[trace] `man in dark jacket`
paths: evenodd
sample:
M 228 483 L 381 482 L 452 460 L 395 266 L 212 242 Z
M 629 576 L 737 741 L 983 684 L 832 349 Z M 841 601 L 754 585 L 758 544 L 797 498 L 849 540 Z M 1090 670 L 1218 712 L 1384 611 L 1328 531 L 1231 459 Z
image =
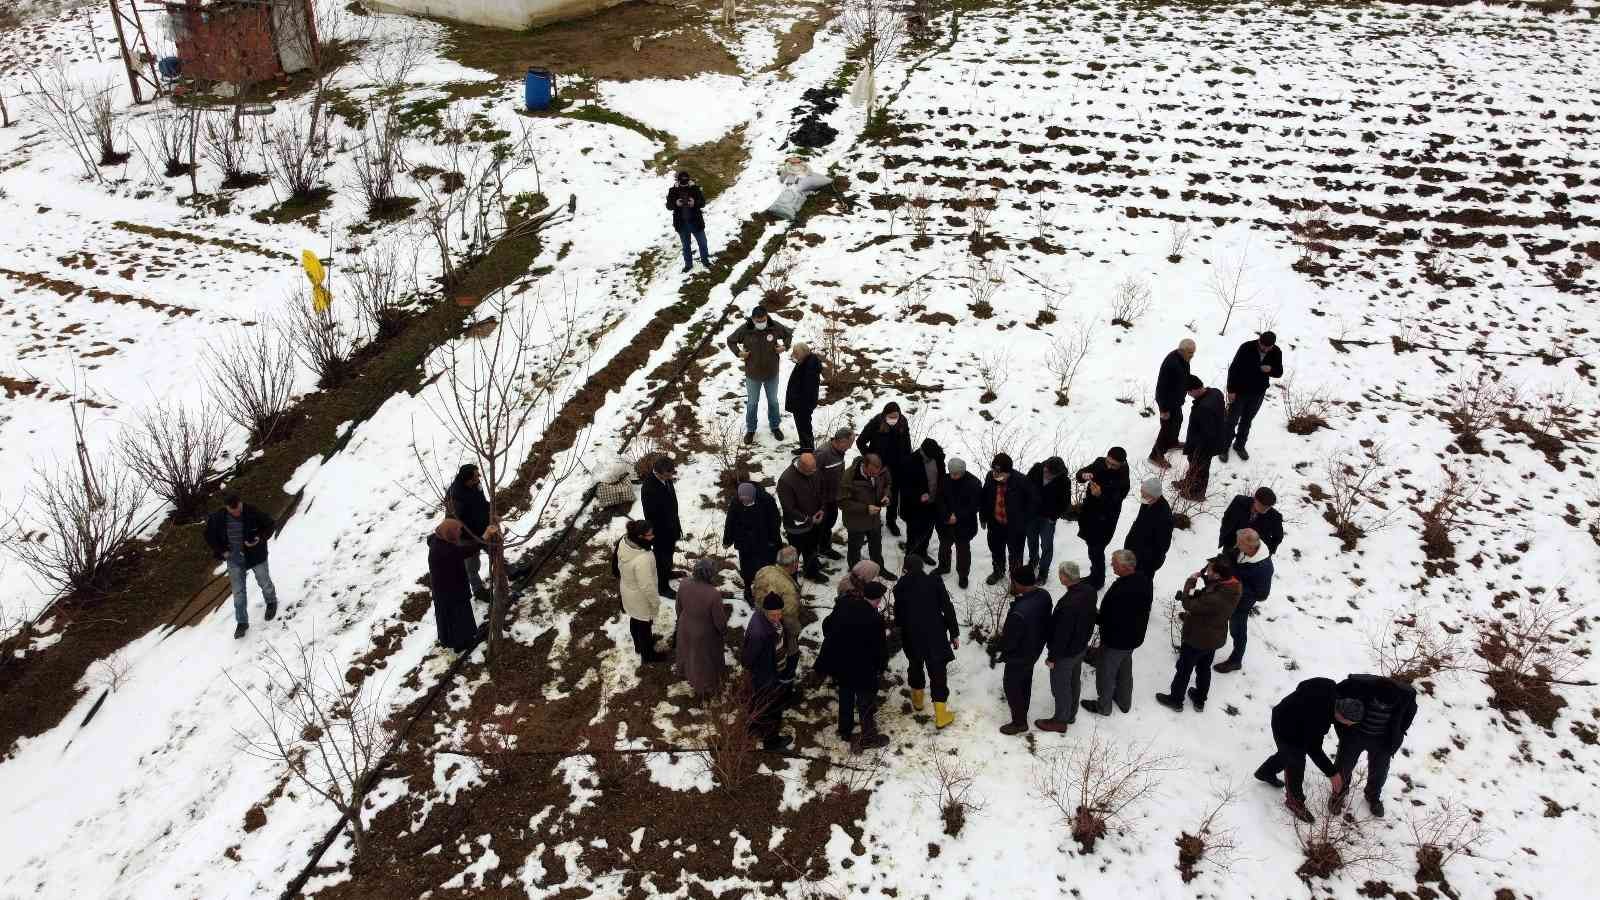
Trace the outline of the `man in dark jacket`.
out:
M 931 681 L 936 728 L 944 728 L 954 721 L 947 708 L 949 693 L 946 672 L 947 663 L 954 659 L 954 649 L 959 648 L 959 624 L 951 599 L 942 579 L 925 573 L 922 561 L 914 556 L 908 556 L 905 565 L 905 576 L 895 585 L 893 615 L 902 637 L 902 646 L 907 659 L 907 674 L 913 710 L 923 710 L 925 684 Z
M 1221 391 L 1206 387 L 1199 378 L 1191 375 L 1188 379 L 1188 395 L 1193 399 L 1189 427 L 1182 451 L 1190 463 L 1179 485 L 1184 497 L 1195 500 L 1203 500 L 1208 486 L 1211 461 L 1226 446 L 1225 421 L 1225 403 Z
M 1079 536 L 1085 541 L 1090 562 L 1089 582 L 1098 592 L 1105 584 L 1105 552 L 1117 528 L 1121 508 L 1130 488 L 1126 451 L 1121 447 L 1112 447 L 1105 456 L 1077 471 L 1076 479 L 1087 487 L 1079 513 Z
M 925 439 L 904 468 L 904 481 L 900 488 L 903 498 L 901 513 L 907 527 L 906 554 L 919 556 L 930 565 L 935 564 L 927 550 L 934 530 L 939 493 L 945 476 L 945 453 L 938 443 L 930 438 Z
M 746 629 L 739 660 L 746 670 L 751 692 L 749 728 L 753 736 L 761 738 L 765 750 L 781 750 L 791 742 L 781 732 L 781 721 L 785 700 L 779 673 L 778 656 L 781 639 L 781 624 L 783 613 L 783 598 L 772 592 L 763 601 L 761 615 L 752 615 Z
M 1066 463 L 1059 457 L 1052 457 L 1033 465 L 1027 473 L 1027 480 L 1038 501 L 1025 531 L 1026 563 L 1043 579 L 1052 568 L 1056 522 L 1065 516 L 1071 505 L 1071 485 L 1066 477 Z
M 835 560 L 842 560 L 845 555 L 832 548 L 833 530 L 839 519 L 838 501 L 839 487 L 846 469 L 846 456 L 854 441 L 854 432 L 848 427 L 841 427 L 835 431 L 830 441 L 816 451 L 815 458 L 819 471 L 824 508 L 824 516 L 821 522 L 818 549 L 821 556 Z
M 873 417 L 861 431 L 857 439 L 857 447 L 861 454 L 876 453 L 892 476 L 891 491 L 887 508 L 887 525 L 890 535 L 901 536 L 897 521 L 901 504 L 900 488 L 904 478 L 904 470 L 912 455 L 909 425 L 898 404 L 890 401 L 881 413 Z
M 1048 592 L 1036 586 L 1034 572 L 1024 565 L 1017 565 L 1011 572 L 1011 592 L 1014 596 L 1007 613 L 1001 636 L 1001 658 L 1004 662 L 1003 685 L 1012 720 L 1000 728 L 1001 733 L 1010 736 L 1026 732 L 1029 728 L 1027 715 L 1030 703 L 1033 669 L 1050 638 L 1051 601 Z
M 782 545 L 777 504 L 770 495 L 751 481 L 739 485 L 727 512 L 723 537 L 723 546 L 737 548 L 740 572 L 747 602 L 753 602 L 751 591 L 756 571 L 775 562 L 778 550 Z
M 676 464 L 671 458 L 662 455 L 653 463 L 651 474 L 644 479 L 641 494 L 643 518 L 651 524 L 655 536 L 652 545 L 656 566 L 659 595 L 674 600 L 677 595 L 668 582 L 673 574 L 673 562 L 676 544 L 682 534 L 675 488 Z
M 1132 654 L 1143 643 L 1153 602 L 1153 586 L 1151 577 L 1138 571 L 1136 558 L 1129 550 L 1119 550 L 1112 553 L 1111 568 L 1117 577 L 1103 597 L 1097 617 L 1100 636 L 1100 651 L 1096 666 L 1097 699 L 1081 701 L 1082 708 L 1100 715 L 1110 715 L 1113 701 L 1125 713 L 1130 712 L 1132 700 Z
M 1330 798 L 1330 810 L 1337 811 L 1342 809 L 1356 763 L 1364 752 L 1368 757 L 1368 773 L 1365 794 L 1371 813 L 1383 817 L 1382 790 L 1387 777 L 1392 756 L 1399 751 L 1417 711 L 1416 692 L 1410 685 L 1388 677 L 1366 674 L 1352 674 L 1337 686 L 1338 697 L 1362 701 L 1363 714 L 1359 722 L 1347 726 L 1336 721 L 1335 730 L 1339 740 L 1335 761 L 1338 778 L 1334 783 L 1334 793 Z
M 869 558 L 880 566 L 880 577 L 892 582 L 897 576 L 883 568 L 881 514 L 887 503 L 892 477 L 876 454 L 869 454 L 859 457 L 846 473 L 840 486 L 838 502 L 847 533 L 847 564 L 852 567 L 860 560 L 862 547 L 866 546 Z
M 1149 477 L 1141 483 L 1139 511 L 1125 538 L 1124 548 L 1136 554 L 1138 570 L 1153 577 L 1163 565 L 1170 546 L 1174 527 L 1171 508 L 1163 495 L 1163 484 L 1159 477 Z
M 1242 460 L 1250 460 L 1246 445 L 1253 420 L 1259 411 L 1272 378 L 1281 378 L 1284 373 L 1281 352 L 1272 331 L 1260 333 L 1258 340 L 1241 343 L 1228 369 L 1226 385 L 1228 407 L 1225 428 L 1225 433 Z M 1230 455 L 1225 442 L 1219 457 L 1222 462 L 1227 463 Z
M 1211 679 L 1209 667 L 1216 651 L 1226 642 L 1229 621 L 1239 601 L 1240 585 L 1231 567 L 1224 559 L 1212 559 L 1202 571 L 1189 576 L 1178 596 L 1184 611 L 1182 639 L 1173 680 L 1168 693 L 1155 695 L 1156 701 L 1176 711 L 1183 711 L 1185 692 L 1197 711 L 1203 711 L 1208 697 Z M 1189 687 L 1190 676 L 1194 676 L 1194 688 Z
M 463 523 L 468 533 L 467 545 L 473 549 L 467 557 L 465 565 L 472 592 L 482 601 L 488 592 L 481 576 L 482 538 L 490 523 L 490 504 L 481 487 L 481 475 L 476 465 L 462 465 L 446 493 L 446 515 Z
M 689 173 L 681 171 L 676 174 L 675 185 L 667 192 L 666 207 L 672 214 L 674 228 L 680 238 L 684 262 L 684 273 L 692 272 L 693 260 L 690 241 L 692 237 L 696 242 L 702 264 L 710 267 L 703 212 L 706 202 L 702 189 L 694 183 Z
M 938 567 L 934 574 L 945 575 L 951 571 L 951 556 L 954 549 L 959 588 L 968 588 L 971 563 L 971 542 L 979 530 L 979 510 L 982 486 L 978 479 L 968 472 L 966 462 L 958 457 L 948 460 L 948 476 L 942 481 L 936 512 L 939 540 Z
M 791 355 L 794 364 L 786 386 L 784 409 L 794 416 L 800 453 L 816 450 L 812 418 L 819 401 L 822 361 L 804 342 L 794 344 Z
M 1078 563 L 1068 561 L 1060 564 L 1059 579 L 1067 589 L 1058 601 L 1052 615 L 1051 632 L 1046 655 L 1046 661 L 1055 708 L 1051 718 L 1035 720 L 1035 725 L 1044 731 L 1063 732 L 1073 723 L 1080 704 L 1082 661 L 1095 628 L 1096 608 L 1096 590 L 1083 579 Z
M 1037 501 L 1026 478 L 1016 476 L 1010 456 L 1001 452 L 994 459 L 982 490 L 979 507 L 980 524 L 988 533 L 988 543 L 994 568 L 986 583 L 992 585 L 999 584 L 1006 574 L 1008 561 L 1013 572 L 1024 565 L 1023 554 L 1027 524 L 1031 521 Z
M 268 563 L 268 544 L 276 525 L 272 517 L 252 505 L 245 504 L 239 494 L 231 492 L 224 497 L 224 508 L 215 511 L 208 517 L 204 532 L 205 539 L 216 560 L 225 561 L 232 590 L 236 620 L 235 639 L 242 638 L 248 628 L 246 575 L 254 575 L 265 601 L 265 620 L 273 620 L 277 610 L 277 598 Z
M 752 443 L 755 435 L 761 395 L 765 392 L 769 427 L 774 438 L 782 441 L 781 418 L 777 396 L 781 355 L 793 337 L 791 330 L 771 318 L 763 307 L 756 305 L 747 321 L 734 331 L 727 340 L 728 347 L 743 361 L 746 387 L 745 443 Z
M 1183 404 L 1187 381 L 1190 376 L 1190 364 L 1196 350 L 1195 341 L 1184 338 L 1179 346 L 1165 357 L 1160 367 L 1155 389 L 1155 401 L 1161 425 L 1148 461 L 1164 470 L 1170 465 L 1165 457 L 1168 452 L 1180 445 L 1179 436 L 1183 419 Z
M 1286 789 L 1285 805 L 1301 822 L 1312 823 L 1314 818 L 1305 805 L 1303 782 L 1306 761 L 1308 756 L 1323 774 L 1334 781 L 1335 793 L 1339 790 L 1342 781 L 1335 766 L 1323 750 L 1324 737 L 1335 722 L 1346 727 L 1358 725 L 1364 716 L 1364 705 L 1359 699 L 1338 697 L 1334 680 L 1326 678 L 1311 678 L 1301 682 L 1294 691 L 1273 708 L 1271 716 L 1271 731 L 1277 751 L 1261 764 L 1254 773 L 1257 779 L 1274 787 Z M 1285 774 L 1284 780 L 1277 777 L 1280 772 Z
M 873 603 L 882 599 L 886 591 L 882 583 L 874 581 L 866 585 L 861 596 L 847 592 L 836 599 L 834 610 L 823 621 L 823 643 L 816 668 L 834 679 L 839 701 L 838 733 L 841 740 L 849 743 L 853 753 L 886 746 L 890 740 L 878 731 L 875 716 L 879 678 L 889 662 L 884 622 Z M 859 713 L 862 729 L 860 736 L 855 734 L 855 721 Z
M 1249 618 L 1256 605 L 1270 596 L 1274 571 L 1274 564 L 1269 550 L 1254 530 L 1246 528 L 1236 533 L 1236 546 L 1224 554 L 1241 583 L 1242 593 L 1240 600 L 1232 615 L 1231 630 L 1233 645 L 1229 658 L 1213 667 L 1219 674 L 1240 670 L 1247 643 Z
M 1235 496 L 1222 516 L 1217 547 L 1224 551 L 1235 546 L 1237 532 L 1244 528 L 1255 529 L 1272 554 L 1276 554 L 1284 536 L 1283 518 L 1280 512 L 1275 509 L 1276 497 L 1270 488 L 1263 486 L 1255 491 L 1253 496 L 1241 494 Z
M 827 578 L 822 573 L 818 556 L 820 542 L 824 536 L 821 528 L 824 516 L 824 498 L 822 494 L 822 482 L 815 455 L 803 452 L 796 457 L 791 465 L 778 480 L 777 492 L 782 511 L 784 527 L 789 543 L 802 553 L 804 561 L 804 575 L 815 583 L 827 583 Z

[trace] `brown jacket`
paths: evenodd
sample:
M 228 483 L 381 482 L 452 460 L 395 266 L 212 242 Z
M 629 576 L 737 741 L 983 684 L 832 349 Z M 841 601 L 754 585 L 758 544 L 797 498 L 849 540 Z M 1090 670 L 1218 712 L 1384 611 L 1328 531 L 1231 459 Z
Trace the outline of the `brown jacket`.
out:
M 781 356 L 789 345 L 792 335 L 791 330 L 769 316 L 765 330 L 758 329 L 748 320 L 729 336 L 727 344 L 735 354 L 748 350 L 748 355 L 744 360 L 745 375 L 749 378 L 764 382 L 778 376 Z
M 676 668 L 700 697 L 714 694 L 721 686 L 726 670 L 724 655 L 728 617 L 728 612 L 717 589 L 711 585 L 685 578 L 679 587 L 677 602 L 676 649 Z
M 1226 581 L 1206 585 L 1196 593 L 1184 596 L 1181 601 L 1186 614 L 1182 635 L 1182 643 L 1199 650 L 1217 650 L 1227 642 L 1229 624 L 1241 594 L 1241 586 L 1237 579 L 1231 578 Z
M 869 531 L 881 525 L 881 508 L 886 506 L 890 491 L 891 476 L 886 466 L 876 478 L 871 478 L 864 473 L 865 457 L 858 457 L 846 473 L 840 485 L 838 502 L 845 528 L 850 531 Z M 868 506 L 880 506 L 880 513 L 869 512 Z
M 822 477 L 820 473 L 805 475 L 794 463 L 778 478 L 777 493 L 782 510 L 784 527 L 789 534 L 805 534 L 818 524 L 812 521 L 814 514 L 823 510 Z

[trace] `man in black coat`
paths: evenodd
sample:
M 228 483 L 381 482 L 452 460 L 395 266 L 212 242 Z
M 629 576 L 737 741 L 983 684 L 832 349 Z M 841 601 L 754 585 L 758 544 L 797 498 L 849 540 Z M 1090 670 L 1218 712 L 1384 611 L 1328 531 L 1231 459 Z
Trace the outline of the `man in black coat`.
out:
M 949 694 L 946 672 L 948 662 L 954 659 L 954 649 L 959 648 L 959 624 L 951 599 L 941 578 L 925 573 L 922 561 L 914 556 L 907 556 L 904 575 L 894 587 L 894 620 L 901 632 L 902 644 L 907 660 L 907 674 L 913 709 L 921 711 L 924 705 L 924 687 L 930 681 L 937 728 L 944 728 L 954 720 L 946 708 Z
M 1071 485 L 1066 477 L 1066 463 L 1059 457 L 1051 457 L 1032 466 L 1027 473 L 1028 482 L 1038 501 L 1027 527 L 1025 535 L 1026 547 L 1026 563 L 1043 579 L 1052 568 L 1056 522 L 1066 516 L 1071 504 Z
M 861 454 L 877 454 L 891 475 L 890 494 L 885 517 L 889 533 L 897 537 L 901 534 L 898 524 L 902 486 L 906 477 L 905 469 L 912 455 L 909 425 L 898 404 L 890 401 L 881 413 L 870 419 L 857 438 L 857 447 Z
M 242 638 L 248 628 L 246 576 L 253 574 L 265 601 L 265 619 L 270 621 L 276 616 L 277 598 L 268 563 L 268 543 L 276 525 L 272 517 L 252 505 L 245 504 L 237 493 L 231 492 L 224 497 L 224 508 L 215 511 L 208 517 L 204 531 L 204 537 L 216 560 L 225 561 L 232 591 L 236 620 L 235 639 Z
M 1055 708 L 1052 717 L 1035 721 L 1035 725 L 1044 731 L 1063 732 L 1073 723 L 1080 704 L 1082 661 L 1095 628 L 1096 610 L 1096 590 L 1082 578 L 1079 566 L 1074 562 L 1062 562 L 1058 575 L 1061 583 L 1067 589 L 1057 602 L 1051 621 L 1051 633 L 1046 655 L 1046 661 Z
M 1174 526 L 1170 504 L 1164 499 L 1162 480 L 1157 477 L 1149 477 L 1141 483 L 1139 511 L 1125 538 L 1124 547 L 1136 554 L 1138 570 L 1153 577 L 1163 565 L 1171 543 Z
M 651 474 L 644 479 L 641 494 L 643 518 L 650 523 L 655 535 L 652 548 L 655 557 L 658 580 L 658 591 L 664 598 L 675 599 L 676 593 L 670 585 L 676 543 L 683 533 L 678 513 L 678 501 L 675 489 L 676 465 L 669 457 L 661 456 L 653 463 Z
M 1013 572 L 1025 565 L 1023 555 L 1027 525 L 1031 521 L 1037 501 L 1026 478 L 1017 476 L 1010 456 L 1000 452 L 993 460 L 989 474 L 985 480 L 980 498 L 979 511 L 980 524 L 988 533 L 988 542 L 994 569 L 985 582 L 990 585 L 998 584 L 1005 577 L 1008 563 Z
M 929 438 L 924 440 L 903 469 L 905 482 L 900 489 L 903 498 L 901 512 L 907 527 L 906 556 L 919 556 L 930 565 L 935 564 L 927 550 L 934 530 L 940 489 L 945 478 L 945 453 L 938 443 Z
M 1180 446 L 1179 436 L 1183 418 L 1183 406 L 1186 382 L 1190 376 L 1190 364 L 1196 350 L 1195 341 L 1184 338 L 1179 346 L 1165 357 L 1159 369 L 1155 390 L 1155 402 L 1161 424 L 1149 458 L 1150 463 L 1164 469 L 1170 465 L 1165 457 L 1169 451 Z
M 808 452 L 816 450 L 812 418 L 819 401 L 822 361 L 804 342 L 798 342 L 792 347 L 791 355 L 794 365 L 786 385 L 784 409 L 794 417 L 799 445 L 798 452 Z
M 1012 720 L 1000 728 L 1001 733 L 1010 736 L 1026 732 L 1029 728 L 1027 715 L 1030 703 L 1033 670 L 1050 637 L 1051 602 L 1048 592 L 1036 586 L 1034 572 L 1023 564 L 1012 569 L 1010 590 L 1013 596 L 1001 633 L 1001 658 L 1004 662 L 1003 685 Z
M 1121 447 L 1112 447 L 1105 456 L 1077 471 L 1076 479 L 1087 487 L 1079 513 L 1079 536 L 1085 541 L 1090 562 L 1088 581 L 1098 592 L 1105 584 L 1105 551 L 1113 537 L 1119 521 L 1121 507 L 1130 489 L 1126 450 Z
M 468 546 L 472 548 L 465 565 L 472 591 L 481 600 L 485 599 L 487 589 L 481 577 L 482 537 L 490 523 L 490 504 L 481 487 L 481 475 L 476 465 L 468 464 L 461 466 L 446 495 L 446 515 L 461 522 L 469 533 Z
M 845 558 L 843 554 L 833 549 L 831 543 L 833 529 L 839 519 L 838 497 L 840 484 L 846 471 L 846 457 L 856 437 L 850 427 L 840 427 L 834 433 L 831 439 L 814 453 L 823 499 L 823 518 L 820 523 L 817 541 L 817 549 L 820 555 L 829 559 L 838 560 Z
M 1097 699 L 1081 701 L 1082 708 L 1101 715 L 1110 715 L 1113 701 L 1125 713 L 1130 712 L 1132 699 L 1132 654 L 1144 641 L 1153 600 L 1153 586 L 1151 577 L 1138 571 L 1136 558 L 1129 550 L 1118 550 L 1112 554 L 1112 571 L 1117 577 L 1103 597 L 1097 617 L 1100 633 L 1100 651 L 1096 666 Z
M 738 551 L 740 572 L 747 602 L 753 602 L 751 591 L 756 571 L 774 563 L 782 542 L 779 527 L 779 513 L 777 504 L 771 495 L 752 482 L 744 482 L 738 486 L 734 500 L 730 504 L 726 515 L 723 542 L 723 547 L 734 546 Z
M 1275 509 L 1276 497 L 1270 488 L 1264 486 L 1257 489 L 1253 496 L 1242 494 L 1234 496 L 1222 517 L 1218 541 L 1218 548 L 1225 551 L 1235 546 L 1237 533 L 1240 529 L 1249 528 L 1256 531 L 1271 553 L 1276 554 L 1284 536 L 1283 518 L 1280 512 Z
M 710 266 L 703 214 L 706 200 L 702 190 L 687 172 L 679 171 L 676 176 L 675 185 L 668 191 L 665 206 L 672 214 L 674 228 L 681 240 L 685 274 L 693 270 L 693 262 L 690 240 L 695 240 L 702 265 Z
M 1189 466 L 1179 484 L 1184 497 L 1195 500 L 1203 500 L 1208 486 L 1211 461 L 1226 445 L 1225 418 L 1226 410 L 1222 392 L 1214 388 L 1209 388 L 1197 377 L 1190 375 L 1187 382 L 1188 394 L 1193 400 L 1188 431 L 1183 447 L 1184 455 L 1189 459 Z
M 1342 781 L 1335 766 L 1323 750 L 1323 740 L 1335 721 L 1346 727 L 1357 725 L 1364 716 L 1364 706 L 1359 699 L 1338 697 L 1334 680 L 1319 677 L 1302 681 L 1294 691 L 1273 708 L 1271 716 L 1271 731 L 1277 751 L 1261 764 L 1253 774 L 1258 780 L 1278 788 L 1287 788 L 1285 802 L 1291 813 L 1308 824 L 1315 819 L 1305 805 L 1303 782 L 1306 761 L 1308 756 L 1323 774 L 1334 781 L 1335 792 L 1339 790 Z M 1281 771 L 1287 779 L 1278 778 Z
M 889 662 L 884 623 L 874 603 L 881 601 L 887 591 L 881 582 L 873 581 L 866 585 L 861 595 L 849 591 L 836 598 L 834 610 L 823 621 L 823 644 L 818 656 L 817 670 L 833 677 L 837 690 L 839 706 L 838 733 L 841 740 L 849 743 L 853 752 L 886 746 L 890 739 L 878 731 L 875 716 L 879 678 Z M 861 721 L 862 734 L 854 735 L 857 713 Z
M 1392 756 L 1400 750 L 1405 736 L 1417 712 L 1416 691 L 1409 685 L 1391 678 L 1367 674 L 1352 674 L 1337 686 L 1338 697 L 1360 700 L 1364 710 L 1360 721 L 1348 726 L 1334 723 L 1339 744 L 1335 760 L 1338 776 L 1330 802 L 1330 810 L 1337 811 L 1342 809 L 1356 763 L 1363 752 L 1368 756 L 1368 771 L 1365 794 L 1371 812 L 1380 818 L 1385 814 L 1381 793 L 1387 777 Z
M 948 462 L 946 477 L 941 483 L 936 512 L 939 546 L 937 575 L 947 575 L 951 570 L 951 556 L 954 549 L 959 588 L 968 588 L 971 563 L 971 542 L 979 530 L 979 509 L 982 492 L 982 483 L 968 471 L 965 461 L 959 458 L 951 458 Z
M 1250 460 L 1246 445 L 1253 420 L 1259 411 L 1272 378 L 1281 378 L 1284 373 L 1281 353 L 1273 332 L 1265 331 L 1260 334 L 1258 339 L 1241 344 L 1229 366 L 1226 383 L 1228 405 L 1225 427 L 1226 436 L 1242 460 Z M 1230 455 L 1225 442 L 1219 456 L 1222 462 L 1227 463 Z
M 780 679 L 778 656 L 782 641 L 783 599 L 778 593 L 770 593 L 763 601 L 761 614 L 752 616 L 747 627 L 739 658 L 749 677 L 751 687 L 749 729 L 753 736 L 761 738 L 765 750 L 781 750 L 790 743 L 790 739 L 781 734 L 781 719 L 787 695 Z

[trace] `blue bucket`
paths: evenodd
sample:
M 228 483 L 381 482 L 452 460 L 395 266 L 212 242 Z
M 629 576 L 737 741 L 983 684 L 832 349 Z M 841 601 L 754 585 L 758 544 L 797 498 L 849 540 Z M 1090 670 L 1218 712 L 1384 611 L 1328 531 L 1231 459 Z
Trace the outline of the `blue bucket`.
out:
M 178 78 L 181 73 L 181 62 L 179 58 L 174 56 L 167 56 L 159 59 L 157 63 L 158 72 L 161 78 L 170 81 Z
M 527 109 L 531 111 L 542 111 L 549 108 L 555 91 L 555 77 L 548 69 L 529 67 L 525 79 L 525 101 Z

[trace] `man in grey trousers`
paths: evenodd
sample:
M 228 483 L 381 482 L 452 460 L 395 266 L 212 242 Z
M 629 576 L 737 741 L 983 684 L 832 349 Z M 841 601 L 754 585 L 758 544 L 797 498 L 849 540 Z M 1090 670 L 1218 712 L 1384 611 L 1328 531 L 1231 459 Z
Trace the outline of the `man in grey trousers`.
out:
M 1151 575 L 1137 571 L 1137 561 L 1134 552 L 1124 549 L 1112 554 L 1112 571 L 1117 577 L 1104 596 L 1097 618 L 1100 633 L 1101 647 L 1096 673 L 1097 699 L 1081 701 L 1083 709 L 1102 715 L 1110 715 L 1113 699 L 1124 713 L 1130 712 L 1132 699 L 1132 654 L 1143 642 L 1153 601 L 1153 585 Z
M 1080 701 L 1082 661 L 1094 630 L 1096 613 L 1096 592 L 1091 583 L 1082 579 L 1077 562 L 1066 561 L 1058 566 L 1058 578 L 1067 589 L 1058 601 L 1052 614 L 1051 631 L 1046 660 L 1055 707 L 1053 715 L 1049 718 L 1036 720 L 1035 725 L 1043 731 L 1063 732 L 1074 722 Z

